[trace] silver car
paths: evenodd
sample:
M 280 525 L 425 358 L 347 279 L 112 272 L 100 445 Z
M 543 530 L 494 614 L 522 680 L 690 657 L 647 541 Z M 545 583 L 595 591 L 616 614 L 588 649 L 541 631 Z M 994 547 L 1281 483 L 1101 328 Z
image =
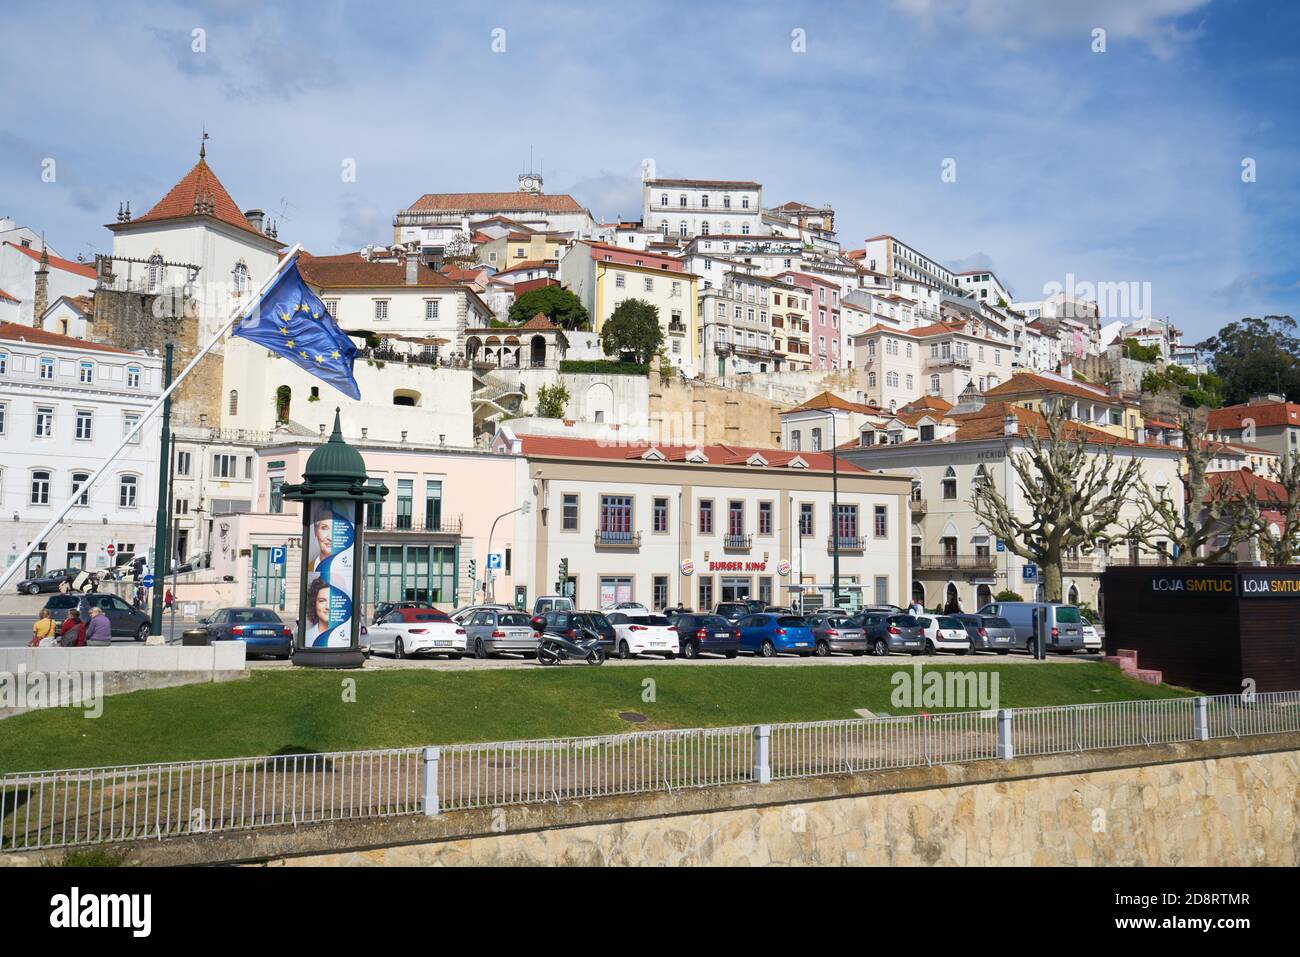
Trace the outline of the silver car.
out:
M 1006 655 L 1014 648 L 1020 647 L 1016 633 L 1010 622 L 1001 617 L 977 614 L 961 614 L 953 616 L 962 622 L 970 638 L 972 652 L 993 651 L 999 654 Z
M 865 655 L 869 647 L 865 632 L 857 620 L 846 615 L 819 615 L 807 619 L 817 645 L 815 655 L 823 657 L 836 653 L 847 653 L 857 656 Z
M 536 656 L 538 644 L 537 634 L 527 613 L 511 609 L 489 608 L 476 609 L 461 623 L 466 632 L 468 651 L 478 658 L 488 658 L 504 653 L 520 654 L 526 657 Z

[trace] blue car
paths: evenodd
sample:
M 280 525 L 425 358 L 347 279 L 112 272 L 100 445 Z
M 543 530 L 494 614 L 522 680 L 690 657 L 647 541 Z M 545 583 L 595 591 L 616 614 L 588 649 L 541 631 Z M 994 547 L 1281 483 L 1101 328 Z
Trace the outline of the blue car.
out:
M 770 613 L 761 613 L 742 618 L 739 623 L 740 637 L 740 647 L 742 651 L 769 658 L 781 653 L 787 653 L 807 656 L 815 653 L 816 643 L 813 633 L 803 617 Z
M 255 607 L 233 607 L 219 609 L 206 619 L 201 619 L 199 623 L 207 632 L 210 641 L 241 640 L 245 642 L 246 658 L 268 655 L 281 659 L 287 659 L 291 656 L 294 636 L 293 628 L 282 621 L 276 613 L 268 609 Z

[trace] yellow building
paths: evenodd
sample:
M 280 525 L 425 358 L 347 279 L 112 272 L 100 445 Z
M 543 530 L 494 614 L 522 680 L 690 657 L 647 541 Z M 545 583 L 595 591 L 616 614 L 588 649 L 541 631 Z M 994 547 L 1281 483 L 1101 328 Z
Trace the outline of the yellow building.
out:
M 1136 442 L 1145 442 L 1145 422 L 1138 405 L 1100 386 L 1050 373 L 1021 372 L 1013 376 L 1008 381 L 986 391 L 984 395 L 988 402 L 1003 401 L 1044 414 L 1057 402 L 1066 403 L 1072 420 L 1121 438 Z

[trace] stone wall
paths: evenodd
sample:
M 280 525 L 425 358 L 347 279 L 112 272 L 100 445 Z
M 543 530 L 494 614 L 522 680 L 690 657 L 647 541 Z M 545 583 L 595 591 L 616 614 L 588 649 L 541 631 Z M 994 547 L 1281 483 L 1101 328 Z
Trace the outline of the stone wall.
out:
M 665 444 L 696 442 L 704 444 L 719 443 L 767 448 L 778 447 L 780 436 L 779 412 L 790 406 L 774 402 L 761 395 L 696 380 L 664 379 L 653 373 L 649 378 L 649 432 Z

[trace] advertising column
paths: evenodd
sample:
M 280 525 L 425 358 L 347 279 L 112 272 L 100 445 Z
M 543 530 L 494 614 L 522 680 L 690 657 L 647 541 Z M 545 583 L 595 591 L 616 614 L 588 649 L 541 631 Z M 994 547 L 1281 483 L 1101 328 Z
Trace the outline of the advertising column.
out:
M 303 647 L 322 648 L 346 648 L 352 645 L 354 586 L 356 551 L 355 525 L 352 516 L 356 504 L 348 500 L 314 500 L 309 503 L 311 536 L 308 545 L 306 619 L 303 635 Z

